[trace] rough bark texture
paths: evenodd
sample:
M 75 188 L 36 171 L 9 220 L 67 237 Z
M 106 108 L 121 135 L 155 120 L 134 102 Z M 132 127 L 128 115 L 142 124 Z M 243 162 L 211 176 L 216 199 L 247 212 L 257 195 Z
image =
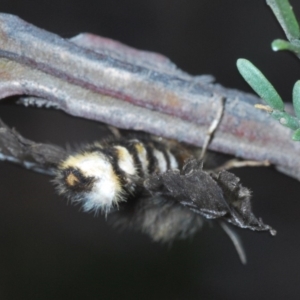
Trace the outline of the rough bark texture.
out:
M 73 115 L 104 122 L 125 129 L 141 130 L 168 138 L 172 138 L 199 146 L 203 144 L 205 134 L 218 111 L 219 97 L 224 97 L 226 102 L 224 116 L 211 144 L 210 149 L 245 159 L 268 160 L 283 172 L 300 180 L 300 162 L 297 154 L 300 149 L 300 145 L 291 141 L 289 130 L 283 127 L 265 113 L 255 109 L 253 105 L 261 101 L 254 96 L 213 84 L 210 76 L 193 77 L 179 70 L 166 58 L 158 54 L 137 51 L 114 41 L 87 34 L 80 35 L 70 40 L 65 39 L 37 28 L 12 15 L 0 14 L 0 99 L 12 95 L 28 95 L 38 97 L 22 102 L 26 104 L 33 103 L 37 105 L 53 106 Z

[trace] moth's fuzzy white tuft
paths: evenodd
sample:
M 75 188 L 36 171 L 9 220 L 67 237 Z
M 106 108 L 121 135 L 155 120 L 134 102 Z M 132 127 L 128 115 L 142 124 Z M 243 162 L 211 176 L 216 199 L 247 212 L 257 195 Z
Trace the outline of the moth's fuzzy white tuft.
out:
M 141 163 L 142 169 L 145 175 L 148 175 L 149 161 L 147 157 L 147 152 L 144 145 L 140 142 L 137 140 L 133 140 L 134 144 L 134 146 L 137 152 L 138 158 L 139 159 Z
M 167 171 L 167 163 L 165 158 L 163 152 L 159 151 L 161 150 L 153 149 L 153 155 L 156 157 L 158 164 L 159 171 L 162 173 Z
M 118 164 L 120 168 L 121 169 L 126 173 L 131 175 L 135 175 L 136 174 L 136 170 L 134 161 L 132 156 L 126 148 L 122 146 L 115 146 L 113 147 L 117 150 L 118 160 Z
M 113 207 L 118 205 L 123 199 L 122 187 L 119 179 L 117 175 L 114 171 L 111 163 L 106 156 L 100 152 L 83 152 L 83 153 L 71 156 L 59 165 L 59 172 L 66 174 L 61 177 L 60 182 L 56 181 L 59 191 L 66 194 L 70 192 L 67 196 L 73 200 L 73 201 L 83 203 L 83 211 L 101 211 L 107 214 Z M 88 185 L 84 186 L 84 182 L 85 180 L 91 183 Z M 72 188 L 74 192 L 72 194 Z
M 167 149 L 167 154 L 169 158 L 170 162 L 170 168 L 173 169 L 177 169 L 179 166 L 177 161 L 174 155 L 168 150 Z

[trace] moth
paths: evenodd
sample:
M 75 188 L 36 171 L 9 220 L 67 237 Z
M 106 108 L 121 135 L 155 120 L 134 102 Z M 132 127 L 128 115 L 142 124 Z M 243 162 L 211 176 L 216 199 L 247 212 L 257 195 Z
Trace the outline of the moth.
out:
M 210 172 L 203 170 L 203 160 L 197 159 L 197 151 L 179 143 L 152 137 L 122 137 L 110 139 L 84 146 L 80 151 L 70 155 L 59 164 L 54 181 L 58 193 L 75 203 L 80 203 L 85 211 L 91 211 L 104 214 L 115 226 L 138 229 L 151 236 L 154 241 L 167 242 L 192 236 L 200 229 L 207 218 L 217 220 L 232 239 L 240 255 L 242 261 L 245 262 L 245 256 L 238 238 L 226 224 L 228 222 L 238 227 L 258 231 L 269 231 L 273 235 L 277 232 L 253 215 L 250 202 L 251 196 L 249 189 L 242 186 L 238 177 L 228 171 Z

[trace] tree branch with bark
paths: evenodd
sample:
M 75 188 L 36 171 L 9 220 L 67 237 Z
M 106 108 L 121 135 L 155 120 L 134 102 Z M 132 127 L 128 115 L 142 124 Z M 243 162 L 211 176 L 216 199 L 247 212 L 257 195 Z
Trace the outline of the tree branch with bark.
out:
M 279 170 L 292 177 L 300 180 L 300 163 L 297 156 L 300 146 L 289 139 L 289 130 L 283 127 L 265 113 L 254 108 L 254 104 L 262 103 L 260 99 L 252 95 L 235 90 L 225 88 L 213 82 L 212 76 L 192 76 L 180 70 L 165 57 L 159 54 L 136 50 L 115 41 L 90 34 L 81 34 L 71 39 L 65 39 L 31 25 L 12 15 L 0 14 L 0 98 L 16 95 L 28 96 L 19 101 L 25 105 L 53 107 L 72 115 L 98 121 L 124 129 L 139 130 L 167 138 L 171 138 L 197 146 L 203 146 L 207 131 L 220 109 L 220 96 L 224 99 L 225 105 L 223 117 L 208 149 L 247 160 L 268 161 Z

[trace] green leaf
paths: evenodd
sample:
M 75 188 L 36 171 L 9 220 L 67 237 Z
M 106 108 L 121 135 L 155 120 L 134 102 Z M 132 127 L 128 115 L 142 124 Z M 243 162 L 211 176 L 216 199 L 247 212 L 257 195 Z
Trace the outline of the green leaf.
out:
M 293 44 L 284 40 L 278 39 L 273 41 L 271 46 L 272 46 L 273 51 L 284 50 L 288 50 L 295 53 L 296 54 L 300 55 L 300 46 Z
M 293 103 L 295 114 L 298 118 L 299 120 L 300 118 L 300 80 L 298 80 L 295 84 L 293 88 Z
M 272 117 L 278 120 L 282 125 L 287 127 L 293 130 L 297 130 L 300 127 L 298 119 L 288 114 L 288 113 L 276 110 L 274 110 L 271 114 Z
M 272 85 L 261 72 L 261 71 L 254 66 L 251 62 L 245 59 L 237 59 L 237 67 L 240 73 L 247 82 L 258 95 L 267 102 L 268 105 L 274 109 L 281 111 L 285 110 L 284 109 L 284 104 L 281 98 L 275 89 Z
M 293 140 L 296 141 L 300 141 L 300 129 L 299 129 L 295 131 L 292 137 Z
M 267 0 L 266 2 L 271 8 L 277 19 L 284 31 L 287 37 L 290 41 L 294 39 L 299 39 L 300 37 L 300 32 L 298 23 L 295 16 L 293 12 L 293 10 L 288 0 Z

